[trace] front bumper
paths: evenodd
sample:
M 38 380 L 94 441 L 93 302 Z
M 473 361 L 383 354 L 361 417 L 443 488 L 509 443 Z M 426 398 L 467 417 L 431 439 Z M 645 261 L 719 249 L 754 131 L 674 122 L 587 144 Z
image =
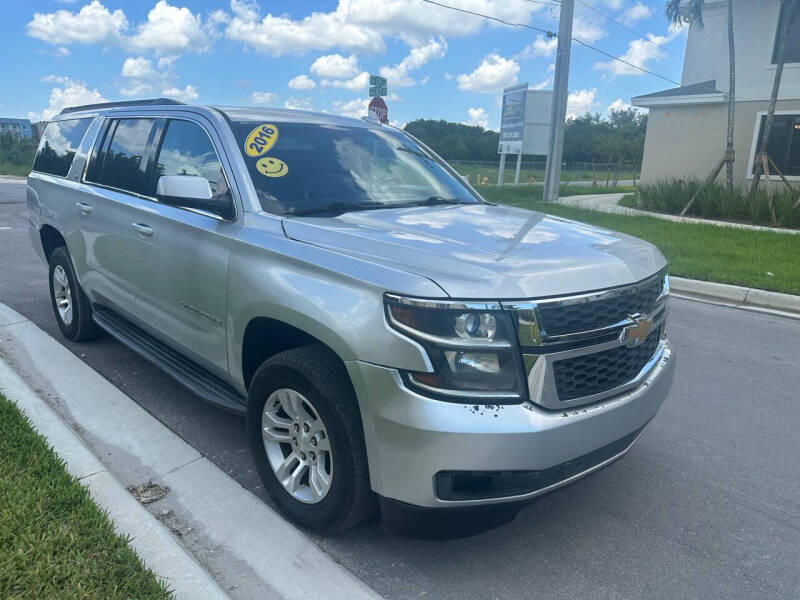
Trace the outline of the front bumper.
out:
M 529 402 L 521 405 L 483 405 L 450 403 L 423 397 L 405 387 L 397 370 L 358 361 L 347 362 L 347 367 L 358 397 L 364 429 L 372 488 L 381 496 L 420 507 L 470 506 L 527 500 L 548 492 L 597 470 L 623 456 L 639 437 L 631 435 L 643 428 L 655 415 L 669 392 L 675 369 L 675 353 L 665 339 L 662 357 L 640 385 L 622 394 L 590 405 L 556 411 L 543 409 Z M 604 447 L 610 447 L 630 435 L 629 442 L 579 472 L 564 468 L 564 478 L 551 479 L 546 486 L 531 492 L 497 497 L 462 500 L 444 500 L 436 494 L 436 474 L 442 472 L 546 471 L 561 465 L 574 464 L 575 459 L 589 455 Z

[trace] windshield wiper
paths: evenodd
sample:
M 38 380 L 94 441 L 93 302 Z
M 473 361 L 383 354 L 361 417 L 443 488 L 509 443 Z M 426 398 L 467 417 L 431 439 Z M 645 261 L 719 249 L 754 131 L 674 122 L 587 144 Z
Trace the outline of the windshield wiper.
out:
M 430 196 L 424 199 L 412 202 L 410 205 L 415 206 L 427 206 L 457 204 L 462 204 L 462 202 L 456 198 L 447 198 L 440 196 Z
M 285 216 L 306 216 L 327 213 L 331 213 L 332 217 L 346 212 L 384 208 L 389 208 L 386 204 L 378 202 L 335 202 L 330 204 L 302 209 L 286 213 Z

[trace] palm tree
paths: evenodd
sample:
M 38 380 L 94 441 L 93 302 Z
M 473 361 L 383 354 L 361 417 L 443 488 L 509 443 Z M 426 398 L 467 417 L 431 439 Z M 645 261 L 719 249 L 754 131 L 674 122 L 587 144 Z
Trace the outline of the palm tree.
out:
M 766 121 L 763 130 L 757 157 L 751 193 L 755 194 L 758 189 L 767 152 L 768 143 L 771 132 L 781 82 L 785 59 L 785 44 L 794 23 L 800 13 L 800 0 L 782 0 L 782 5 L 780 13 L 782 20 L 775 48 L 776 60 L 776 68 Z M 773 208 L 773 220 L 775 220 Z
M 735 158 L 734 145 L 735 99 L 735 87 L 736 81 L 734 33 L 733 0 L 728 0 L 728 19 L 729 79 L 728 108 L 726 152 L 724 158 L 726 166 L 726 179 L 729 190 L 734 184 L 733 167 Z M 704 0 L 668 0 L 665 6 L 665 14 L 669 22 L 675 25 L 687 24 L 692 27 L 701 31 L 704 27 L 703 16 Z M 719 167 L 716 167 L 710 179 L 716 178 Z M 684 211 L 688 208 L 688 204 Z

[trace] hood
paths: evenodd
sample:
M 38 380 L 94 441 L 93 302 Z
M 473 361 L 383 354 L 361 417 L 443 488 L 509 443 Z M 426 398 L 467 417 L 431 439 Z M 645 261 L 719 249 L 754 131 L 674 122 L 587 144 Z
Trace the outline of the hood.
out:
M 628 284 L 641 280 L 663 268 L 667 262 L 653 245 L 627 235 L 531 211 L 506 206 L 470 205 L 400 208 L 353 212 L 334 217 L 286 218 L 283 229 L 290 238 L 428 277 L 453 298 L 517 299 L 571 294 Z

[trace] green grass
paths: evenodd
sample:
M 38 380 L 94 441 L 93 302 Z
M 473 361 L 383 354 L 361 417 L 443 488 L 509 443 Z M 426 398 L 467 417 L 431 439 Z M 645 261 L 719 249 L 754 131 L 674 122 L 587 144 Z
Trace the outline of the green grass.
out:
M 63 462 L 12 403 L 0 394 L 0 597 L 5 600 L 138 599 L 167 599 L 173 596 L 141 562 L 124 538 L 115 534 L 112 523 L 91 499 L 86 488 L 66 472 Z
M 524 188 L 507 188 L 486 187 L 480 189 L 486 200 L 526 208 L 630 234 L 656 244 L 668 260 L 670 273 L 677 276 L 739 285 L 800 295 L 800 235 L 773 233 L 702 224 L 675 223 L 647 216 L 633 216 L 606 213 L 541 201 L 541 192 L 535 194 Z
M 565 183 L 572 181 L 597 181 L 598 186 L 605 187 L 607 179 L 610 187 L 617 166 L 612 166 L 611 172 L 604 166 L 599 166 L 593 171 L 588 163 L 585 168 L 569 168 L 561 171 L 561 181 Z M 479 175 L 482 181 L 485 176 L 489 179 L 489 183 L 496 184 L 499 170 L 499 163 L 476 163 L 453 161 L 448 163 L 462 175 L 468 175 L 471 183 L 475 184 L 476 179 Z M 523 163 L 520 172 L 520 182 L 529 184 L 529 179 L 533 178 L 535 182 L 542 183 L 544 179 L 544 167 L 527 166 Z M 512 157 L 507 160 L 503 179 L 505 183 L 513 183 L 515 177 L 516 159 Z M 630 180 L 638 176 L 638 172 L 634 173 L 629 166 L 620 170 L 619 180 Z
M 14 164 L 7 162 L 0 162 L 0 175 L 7 175 L 26 176 L 30 173 L 31 169 L 31 165 L 22 165 Z

